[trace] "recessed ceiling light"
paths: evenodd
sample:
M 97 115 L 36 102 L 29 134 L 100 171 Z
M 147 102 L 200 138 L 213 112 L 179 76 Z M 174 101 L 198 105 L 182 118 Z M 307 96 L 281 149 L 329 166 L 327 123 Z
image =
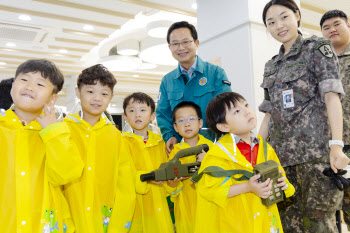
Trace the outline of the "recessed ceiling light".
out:
M 118 105 L 114 104 L 111 104 L 112 107 L 116 107 Z
M 137 78 L 141 76 L 134 74 L 136 75 L 133 75 L 131 76 Z M 0 62 L 0 64 L 1 64 L 1 63 Z
M 4 62 L 0 62 L 0 65 L 6 65 L 8 63 Z
M 21 15 L 18 17 L 20 20 L 27 21 L 31 20 L 31 17 L 28 15 Z
M 99 62 L 100 63 L 106 67 L 110 71 L 127 71 L 137 69 L 141 66 L 142 62 L 142 60 L 140 58 L 132 56 L 113 55 L 111 56 L 105 57 L 100 59 Z
M 85 25 L 84 24 L 83 29 L 87 31 L 91 31 L 95 29 L 94 28 L 92 25 Z
M 147 26 L 147 32 L 149 36 L 157 38 L 166 38 L 167 32 L 172 23 L 171 21 L 166 21 L 162 20 L 164 21 L 156 21 L 150 22 Z
M 7 45 L 5 46 L 10 47 L 16 47 L 16 44 L 11 42 L 9 42 L 5 44 Z
M 59 52 L 62 53 L 66 53 L 69 52 L 65 49 L 60 49 Z
M 197 3 L 193 3 L 192 6 L 193 9 L 197 10 Z
M 121 55 L 128 55 L 126 56 L 137 55 L 139 52 L 139 41 L 133 39 L 129 39 L 131 40 L 128 40 L 121 42 L 117 45 L 117 53 Z

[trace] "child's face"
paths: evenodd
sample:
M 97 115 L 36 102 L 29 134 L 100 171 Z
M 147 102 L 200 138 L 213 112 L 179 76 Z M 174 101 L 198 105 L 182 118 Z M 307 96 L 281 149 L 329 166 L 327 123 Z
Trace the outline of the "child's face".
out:
M 131 99 L 126 107 L 125 111 L 124 118 L 134 130 L 140 130 L 144 129 L 148 127 L 149 123 L 155 119 L 155 112 L 152 113 L 151 107 L 149 106 L 145 103 L 140 103 Z
M 174 124 L 174 128 L 182 137 L 186 139 L 190 139 L 197 136 L 199 131 L 202 127 L 203 125 L 203 121 L 202 119 L 198 119 L 198 116 L 195 109 L 191 107 L 184 107 L 177 110 L 175 116 L 176 123 Z
M 255 128 L 257 124 L 257 120 L 255 112 L 247 102 L 246 100 L 242 100 L 242 101 L 237 102 L 235 107 L 234 108 L 231 104 L 231 109 L 227 110 L 225 118 L 226 122 L 226 123 L 221 124 L 226 127 L 226 130 L 220 130 L 228 133 L 232 133 L 239 136 L 248 133 Z
M 80 99 L 83 112 L 84 116 L 88 115 L 89 116 L 100 116 L 107 108 L 113 96 L 112 91 L 107 85 L 102 85 L 99 81 L 94 85 L 82 85 L 80 89 L 76 87 L 76 94 L 79 99 Z
M 55 103 L 58 97 L 57 94 L 53 94 L 54 85 L 50 81 L 47 77 L 47 79 L 41 76 L 41 72 L 30 72 L 25 74 L 21 73 L 19 74 L 13 83 L 11 91 L 11 95 L 16 109 L 19 109 L 25 112 L 38 113 L 39 115 L 42 111 L 43 107 L 51 101 Z

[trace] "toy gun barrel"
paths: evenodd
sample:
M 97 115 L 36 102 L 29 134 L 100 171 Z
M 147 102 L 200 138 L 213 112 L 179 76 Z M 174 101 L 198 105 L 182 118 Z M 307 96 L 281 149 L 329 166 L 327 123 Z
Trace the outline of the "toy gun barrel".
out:
M 155 180 L 155 176 L 154 172 L 150 172 L 152 173 L 142 174 L 140 177 L 141 181 L 143 182 L 148 181 Z
M 169 161 L 177 160 L 181 158 L 186 157 L 192 155 L 196 155 L 201 153 L 203 149 L 206 153 L 209 149 L 209 146 L 207 144 L 203 144 L 201 145 L 200 145 L 186 149 L 181 150 L 178 152 L 176 154 L 173 159 L 172 159 Z
M 176 177 L 185 177 L 193 175 L 200 167 L 200 162 L 182 164 L 178 159 L 189 156 L 194 155 L 200 154 L 203 150 L 207 152 L 209 150 L 209 146 L 205 144 L 202 145 L 200 145 L 186 149 L 181 150 L 177 152 L 174 158 L 165 163 L 162 163 L 159 168 L 149 173 L 143 174 L 139 177 L 142 182 L 153 180 L 158 181 L 172 180 Z

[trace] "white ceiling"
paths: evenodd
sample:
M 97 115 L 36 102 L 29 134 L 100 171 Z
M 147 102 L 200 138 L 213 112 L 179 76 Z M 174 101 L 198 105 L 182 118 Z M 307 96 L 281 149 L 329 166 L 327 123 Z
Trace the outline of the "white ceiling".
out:
M 63 72 L 67 79 L 74 79 L 84 68 L 97 63 L 99 58 L 108 55 L 110 49 L 120 42 L 128 39 L 149 40 L 146 29 L 147 23 L 156 21 L 167 20 L 171 22 L 186 20 L 196 25 L 196 10 L 191 7 L 195 0 L 83 0 L 0 0 L 0 62 L 6 62 L 5 66 L 0 64 L 0 80 L 6 78 L 13 77 L 17 66 L 26 60 L 32 58 L 45 58 L 54 61 Z M 161 79 L 163 75 L 175 67 L 162 65 L 152 70 L 145 70 L 139 69 L 127 72 L 113 72 L 118 81 L 115 91 L 116 95 L 112 101 L 113 105 L 120 106 L 123 97 L 135 91 L 146 91 L 156 100 Z M 350 15 L 350 0 L 301 0 L 302 23 L 304 35 L 309 36 L 314 34 L 321 35 L 319 29 L 319 22 L 323 13 L 332 9 L 340 9 Z M 68 93 L 66 84 L 59 100 L 60 105 L 67 105 L 67 95 L 75 93 Z M 30 15 L 32 21 L 23 21 L 17 18 L 22 14 Z M 82 27 L 87 24 L 94 26 L 95 30 L 86 32 Z M 14 42 L 17 46 L 13 48 L 6 47 L 6 42 Z M 61 53 L 60 49 L 65 49 L 68 53 Z M 170 51 L 165 51 L 170 57 Z

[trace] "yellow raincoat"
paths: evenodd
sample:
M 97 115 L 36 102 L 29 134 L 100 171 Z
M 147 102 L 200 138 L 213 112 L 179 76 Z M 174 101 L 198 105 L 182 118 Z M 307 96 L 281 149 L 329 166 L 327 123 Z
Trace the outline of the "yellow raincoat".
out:
M 196 211 L 197 203 L 197 195 L 195 185 L 190 179 L 185 179 L 187 180 L 180 181 L 177 186 L 175 191 L 171 193 L 171 199 L 174 204 L 175 219 L 176 233 L 194 233 L 194 228 Z M 169 156 L 169 160 L 173 158 L 178 151 L 185 149 L 190 148 L 190 144 L 182 142 L 175 145 Z M 197 145 L 206 144 L 210 147 L 212 146 L 213 142 L 207 139 L 203 136 L 199 134 L 199 140 Z M 195 155 L 182 158 L 180 160 L 182 164 L 187 163 L 191 163 L 196 162 L 196 156 Z
M 33 121 L 24 127 L 12 110 L 5 111 L 1 110 L 0 115 L 0 218 L 0 231 L 5 233 L 38 233 L 45 232 L 63 233 L 65 229 L 67 233 L 74 232 L 74 227 L 71 220 L 68 205 L 63 196 L 60 186 L 73 180 L 79 177 L 83 169 L 83 164 L 78 154 L 77 148 L 70 142 L 70 131 L 66 124 L 62 122 L 50 125 L 43 130 L 37 121 Z
M 93 127 L 78 115 L 69 115 L 64 119 L 71 131 L 72 139 L 76 144 L 83 160 L 85 164 L 85 168 L 82 177 L 64 186 L 64 193 L 70 206 L 73 220 L 76 229 L 76 233 L 93 233 L 118 232 L 128 232 L 130 227 L 135 205 L 135 191 L 134 180 L 130 173 L 132 162 L 129 151 L 124 145 L 120 131 L 113 126 L 106 118 L 101 116 L 99 121 Z
M 167 161 L 167 156 L 165 150 L 165 144 L 160 135 L 158 135 L 148 130 L 149 137 L 146 144 L 143 141 L 142 137 L 133 133 L 123 133 L 123 136 L 128 143 L 134 163 L 133 172 L 136 184 L 136 198 L 137 198 L 135 210 L 130 232 L 135 233 L 173 233 L 174 231 L 166 198 L 167 195 L 166 186 L 162 185 L 149 184 L 148 182 L 141 182 L 140 175 L 151 172 L 151 171 L 159 168 L 160 164 Z
M 197 210 L 195 230 L 196 233 L 239 233 L 243 232 L 252 233 L 283 233 L 278 210 L 276 204 L 269 207 L 264 206 L 261 202 L 261 198 L 253 193 L 245 193 L 229 198 L 227 198 L 231 185 L 248 181 L 237 181 L 232 178 L 217 178 L 204 174 L 197 187 Z M 201 165 L 200 172 L 208 166 L 217 166 L 226 170 L 237 169 L 243 169 L 253 173 L 253 168 L 236 146 L 237 155 L 233 157 L 237 160 L 237 164 L 215 143 L 205 157 Z M 234 156 L 233 141 L 230 134 L 227 134 L 218 141 Z M 257 164 L 261 163 L 265 161 L 262 138 L 257 136 L 260 141 L 257 160 Z M 271 146 L 267 144 L 267 159 L 275 161 L 279 163 L 279 159 Z M 286 180 L 288 187 L 285 191 L 286 197 L 292 196 L 295 191 L 294 187 Z M 278 169 L 283 170 L 282 165 Z M 285 176 L 285 172 L 281 175 Z M 240 175 L 235 176 L 240 178 Z

